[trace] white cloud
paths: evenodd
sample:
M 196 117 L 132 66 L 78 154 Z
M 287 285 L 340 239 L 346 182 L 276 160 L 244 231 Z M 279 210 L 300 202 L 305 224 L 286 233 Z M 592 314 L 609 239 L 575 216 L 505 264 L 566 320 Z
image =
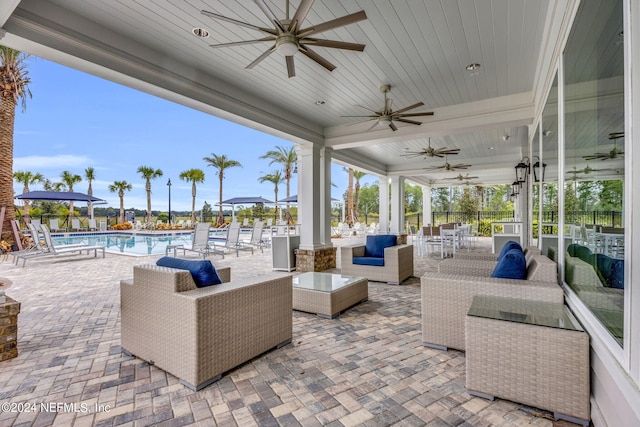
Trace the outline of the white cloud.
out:
M 89 157 L 85 156 L 69 155 L 57 155 L 53 156 L 34 156 L 18 157 L 14 158 L 14 170 L 27 170 L 36 172 L 40 169 L 55 168 L 60 169 L 71 168 L 80 166 L 81 167 L 89 164 L 93 161 Z

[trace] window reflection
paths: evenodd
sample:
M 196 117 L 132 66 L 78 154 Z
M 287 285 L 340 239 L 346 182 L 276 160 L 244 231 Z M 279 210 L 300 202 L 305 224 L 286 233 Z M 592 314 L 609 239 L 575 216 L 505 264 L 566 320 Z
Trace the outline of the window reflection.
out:
M 624 251 L 625 235 L 623 226 L 624 132 L 623 38 L 622 27 L 623 9 L 621 0 L 605 2 L 582 2 L 564 53 L 565 87 L 565 183 L 564 187 L 565 241 L 565 281 L 622 346 L 623 333 L 624 285 Z

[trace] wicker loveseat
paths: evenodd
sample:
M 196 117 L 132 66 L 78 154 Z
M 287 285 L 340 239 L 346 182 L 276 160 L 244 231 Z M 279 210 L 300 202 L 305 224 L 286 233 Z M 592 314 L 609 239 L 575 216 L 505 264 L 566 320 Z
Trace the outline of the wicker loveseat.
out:
M 220 378 L 223 373 L 269 350 L 290 343 L 292 336 L 292 280 L 290 274 L 274 273 L 229 282 L 230 272 L 228 268 L 216 271 L 224 283 L 198 289 L 189 271 L 153 265 L 134 266 L 133 279 L 121 281 L 121 344 L 123 351 L 136 356 L 180 378 L 181 383 L 194 390 L 199 390 Z
M 554 262 L 545 257 L 538 255 L 532 257 L 529 263 L 527 280 L 521 280 L 497 278 L 446 273 L 425 273 L 421 278 L 422 328 L 422 338 L 424 346 L 442 349 L 452 348 L 461 350 L 465 350 L 465 318 L 475 295 L 495 296 L 547 302 L 564 303 L 564 291 L 559 285 L 554 270 L 558 269 Z M 554 279 L 550 280 L 549 273 L 553 274 Z
M 403 244 L 396 244 L 382 248 L 377 244 L 383 242 L 396 241 L 396 236 L 388 235 L 369 235 L 365 244 L 345 246 L 341 247 L 341 273 L 344 275 L 364 277 L 371 281 L 386 282 L 390 284 L 398 285 L 406 279 L 413 275 L 414 270 L 413 245 Z M 368 251 L 374 251 L 370 255 Z

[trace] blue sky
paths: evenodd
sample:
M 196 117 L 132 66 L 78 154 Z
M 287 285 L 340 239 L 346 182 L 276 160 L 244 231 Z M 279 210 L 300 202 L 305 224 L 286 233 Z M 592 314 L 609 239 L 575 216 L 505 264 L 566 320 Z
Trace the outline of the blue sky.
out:
M 178 179 L 181 172 L 193 168 L 201 168 L 205 173 L 205 182 L 197 187 L 196 209 L 200 209 L 205 200 L 214 205 L 219 200 L 218 179 L 214 170 L 201 159 L 214 153 L 239 161 L 244 167 L 227 169 L 223 192 L 224 199 L 242 196 L 261 196 L 270 200 L 274 198 L 273 183 L 258 183 L 258 177 L 275 170 L 278 166 L 258 157 L 279 145 L 291 148 L 291 142 L 233 123 L 37 57 L 30 57 L 28 67 L 33 97 L 27 100 L 26 112 L 16 109 L 14 144 L 14 171 L 23 170 L 40 173 L 54 182 L 59 182 L 62 171 L 67 170 L 83 177 L 83 181 L 73 187 L 75 191 L 86 192 L 88 184 L 84 179 L 84 170 L 91 165 L 95 170 L 96 180 L 93 184 L 94 195 L 107 201 L 108 206 L 119 208 L 118 194 L 109 192 L 108 186 L 117 180 L 125 180 L 134 186 L 124 197 L 125 208 L 147 209 L 144 181 L 136 171 L 139 166 L 149 166 L 163 171 L 163 176 L 152 181 L 152 210 L 168 210 L 168 194 L 167 179 L 171 179 L 171 210 L 191 210 L 191 184 Z M 340 165 L 333 164 L 332 180 L 338 187 L 332 190 L 333 197 L 340 199 L 347 186 L 347 174 Z M 297 179 L 291 181 L 291 194 L 297 194 Z M 285 198 L 286 191 L 284 183 L 279 187 L 279 198 Z M 375 177 L 366 175 L 361 184 L 375 182 Z M 16 194 L 22 193 L 22 184 L 14 184 Z M 43 189 L 37 183 L 31 190 Z

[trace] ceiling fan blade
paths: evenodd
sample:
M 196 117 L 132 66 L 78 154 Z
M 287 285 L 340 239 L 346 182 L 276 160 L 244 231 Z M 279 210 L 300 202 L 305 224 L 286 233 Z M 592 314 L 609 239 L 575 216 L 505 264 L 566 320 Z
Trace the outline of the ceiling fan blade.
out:
M 371 130 L 377 126 L 378 126 L 378 121 L 374 121 L 373 125 L 371 126 L 366 130 L 367 132 Z
M 449 154 L 458 154 L 460 151 L 460 149 L 451 149 L 443 148 L 436 151 L 439 153 L 444 154 L 446 155 Z
M 294 57 L 292 56 L 285 56 L 286 62 L 287 69 L 289 79 L 290 78 L 295 76 L 295 70 Z
M 355 122 L 350 123 L 345 125 L 346 126 L 350 126 L 365 123 L 373 119 L 370 118 L 369 119 Z M 341 116 L 344 117 L 349 117 L 347 116 Z M 373 124 L 377 124 L 377 122 Z M 378 117 L 373 117 L 376 118 Z M 351 117 L 353 117 L 352 115 Z
M 396 121 L 413 124 L 414 125 L 418 125 L 418 126 L 422 124 L 422 123 L 417 121 L 409 120 L 402 118 L 394 118 L 395 122 Z
M 310 49 L 306 48 L 304 49 L 300 49 L 300 53 L 301 52 L 306 56 L 313 60 L 325 68 L 330 71 L 332 71 L 337 67 L 331 63 Z
M 250 44 L 254 44 L 263 42 L 274 41 L 274 37 L 264 37 L 266 38 L 244 41 L 230 42 L 226 43 L 214 44 L 208 46 L 215 48 L 223 47 L 236 46 Z
M 452 171 L 454 169 L 467 169 L 473 165 L 457 164 L 459 165 L 452 165 L 451 167 Z
M 262 54 L 246 67 L 244 68 L 249 69 L 251 69 L 256 65 L 267 57 L 272 53 L 275 51 L 276 46 L 274 45 Z
M 281 23 L 273 13 L 264 1 L 265 0 L 254 0 L 254 1 L 271 22 L 273 22 L 275 26 L 281 30 L 282 32 L 286 32 L 286 30 Z
M 311 38 L 304 38 L 301 42 L 301 44 L 310 44 L 316 46 L 332 48 L 343 49 L 355 51 L 363 51 L 366 45 L 362 44 L 346 42 L 330 40 L 319 39 Z
M 418 113 L 409 113 L 399 114 L 399 116 L 404 117 L 409 117 L 428 116 L 432 116 L 435 114 L 432 112 L 422 112 Z
M 264 32 L 275 35 L 278 33 L 275 30 L 261 27 L 244 22 L 211 12 L 205 10 L 201 10 L 201 14 L 216 19 L 222 20 L 228 22 L 258 31 Z
M 399 110 L 395 111 L 395 114 L 399 114 L 404 112 L 424 105 L 424 103 L 422 102 L 420 102 L 404 108 L 403 108 Z
M 292 19 L 289 27 L 289 31 L 294 32 L 296 28 L 300 28 L 301 24 L 305 19 L 313 4 L 315 0 L 302 0 L 295 13 Z
M 389 124 L 389 126 L 392 130 L 393 131 L 397 131 L 397 128 L 393 122 L 392 120 Z
M 377 115 L 380 115 L 380 112 L 374 110 L 360 105 L 356 105 L 356 106 L 364 109 L 373 113 Z
M 364 11 L 360 11 L 355 13 L 331 20 L 300 31 L 298 34 L 300 37 L 304 37 L 308 36 L 312 34 L 316 34 L 336 28 L 344 26 L 367 19 L 366 13 Z

